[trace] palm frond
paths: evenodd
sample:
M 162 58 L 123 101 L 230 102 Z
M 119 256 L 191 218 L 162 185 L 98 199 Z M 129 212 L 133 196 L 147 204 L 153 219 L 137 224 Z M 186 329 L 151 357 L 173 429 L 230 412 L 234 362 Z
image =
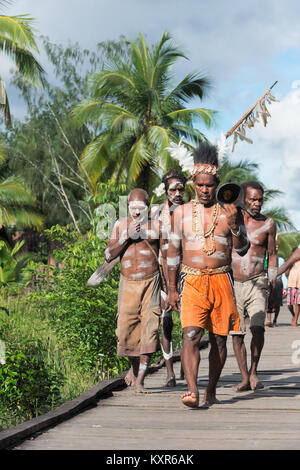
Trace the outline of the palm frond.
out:
M 267 208 L 263 210 L 263 214 L 268 217 L 272 219 L 276 225 L 277 230 L 280 231 L 294 231 L 296 230 L 293 223 L 285 209 L 281 207 L 276 207 L 272 208 Z
M 45 71 L 29 50 L 23 47 L 6 37 L 1 34 L 0 37 L 0 50 L 12 59 L 18 69 L 23 76 L 28 80 L 36 84 L 44 82 L 44 75 Z
M 35 34 L 36 30 L 33 26 L 34 20 L 27 15 L 10 16 L 0 15 L 0 30 L 2 35 L 6 36 L 8 40 L 11 40 L 14 44 L 18 44 L 21 48 L 32 49 L 38 52 L 38 48 L 35 39 Z

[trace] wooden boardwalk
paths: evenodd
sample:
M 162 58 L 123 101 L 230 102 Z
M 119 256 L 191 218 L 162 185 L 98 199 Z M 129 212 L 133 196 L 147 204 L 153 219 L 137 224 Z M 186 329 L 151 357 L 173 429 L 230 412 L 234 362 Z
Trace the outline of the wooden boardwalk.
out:
M 219 383 L 218 396 L 221 403 L 208 409 L 189 409 L 182 405 L 180 399 L 181 392 L 186 390 L 186 382 L 178 380 L 177 388 L 171 389 L 161 388 L 166 372 L 164 367 L 146 378 L 146 385 L 153 393 L 148 395 L 135 395 L 131 388 L 115 391 L 107 398 L 99 400 L 97 405 L 62 423 L 18 445 L 14 449 L 25 450 L 173 450 L 210 450 L 214 449 L 225 450 L 267 450 L 300 449 L 300 329 L 289 326 L 291 317 L 286 306 L 281 309 L 278 328 L 266 328 L 265 344 L 259 368 L 259 376 L 265 385 L 264 390 L 237 393 L 232 390 L 232 386 L 241 380 L 233 353 L 231 337 L 228 341 L 228 358 Z M 199 370 L 199 385 L 201 396 L 207 382 L 209 349 L 201 350 L 201 362 Z M 250 332 L 245 338 L 249 352 Z M 178 377 L 180 362 L 175 364 Z

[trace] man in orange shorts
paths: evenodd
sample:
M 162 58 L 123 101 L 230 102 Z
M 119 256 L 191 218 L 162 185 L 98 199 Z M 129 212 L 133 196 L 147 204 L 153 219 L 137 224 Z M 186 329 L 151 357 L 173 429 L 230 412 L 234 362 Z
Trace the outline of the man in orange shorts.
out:
M 189 391 L 181 396 L 183 404 L 190 407 L 199 407 L 199 394 L 197 386 L 197 378 L 200 359 L 199 343 L 204 330 L 209 330 L 211 347 L 209 355 L 209 381 L 204 394 L 203 405 L 209 405 L 219 402 L 216 398 L 216 386 L 226 360 L 227 350 L 226 345 L 227 337 L 230 331 L 240 331 L 239 318 L 235 302 L 231 271 L 231 255 L 233 246 L 242 257 L 246 253 L 249 247 L 241 211 L 232 204 L 226 204 L 223 209 L 215 200 L 216 189 L 219 183 L 218 170 L 218 157 L 216 147 L 204 142 L 194 153 L 194 167 L 192 178 L 196 193 L 196 199 L 177 208 L 174 212 L 169 247 L 167 255 L 168 276 L 169 280 L 168 297 L 169 309 L 180 310 L 183 333 L 183 345 L 181 359 Z M 180 287 L 178 293 L 177 286 L 178 275 Z

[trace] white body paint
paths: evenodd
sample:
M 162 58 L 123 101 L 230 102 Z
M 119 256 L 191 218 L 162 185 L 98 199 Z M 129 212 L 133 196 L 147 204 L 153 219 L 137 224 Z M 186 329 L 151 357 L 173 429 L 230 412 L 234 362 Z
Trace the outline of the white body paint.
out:
M 140 268 L 144 268 L 151 267 L 152 265 L 152 261 L 142 261 L 139 265 Z
M 130 260 L 125 260 L 127 261 L 123 261 L 123 264 L 124 268 L 129 268 L 133 265 L 132 264 Z
M 151 254 L 151 251 L 149 250 L 141 250 L 138 252 L 142 255 L 147 256 Z
M 179 265 L 180 263 L 180 258 L 178 255 L 177 257 L 171 258 L 167 257 L 167 265 L 171 267 L 175 267 Z

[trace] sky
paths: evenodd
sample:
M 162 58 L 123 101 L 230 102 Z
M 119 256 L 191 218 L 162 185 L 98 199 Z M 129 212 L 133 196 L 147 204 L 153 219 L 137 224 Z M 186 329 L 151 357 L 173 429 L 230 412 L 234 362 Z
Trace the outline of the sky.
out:
M 249 2 L 213 0 L 208 1 L 190 0 L 84 0 L 15 0 L 2 12 L 7 15 L 26 14 L 35 19 L 35 25 L 39 33 L 49 37 L 51 42 L 64 45 L 77 43 L 83 48 L 94 49 L 97 43 L 107 40 L 116 40 L 122 35 L 134 41 L 141 32 L 149 43 L 158 42 L 165 29 L 170 33 L 175 43 L 182 49 L 189 60 L 182 59 L 174 70 L 174 81 L 177 82 L 191 71 L 203 71 L 211 77 L 213 85 L 208 96 L 201 102 L 191 102 L 191 107 L 201 106 L 219 111 L 215 127 L 209 130 L 201 129 L 212 142 L 216 142 L 222 132 L 227 132 L 238 120 L 274 82 L 279 80 L 271 93 L 280 101 L 268 106 L 271 117 L 266 128 L 259 122 L 247 133 L 254 143 L 237 142 L 234 152 L 228 152 L 233 162 L 245 159 L 259 164 L 261 181 L 269 188 L 279 189 L 285 193 L 272 204 L 287 209 L 297 229 L 300 230 L 300 157 L 300 3 L 295 0 L 253 0 Z M 19 118 L 24 117 L 25 109 L 16 89 L 9 85 L 10 61 L 1 55 L 1 74 L 7 84 L 12 114 Z M 48 73 L 51 73 L 44 52 L 41 48 L 38 58 Z

